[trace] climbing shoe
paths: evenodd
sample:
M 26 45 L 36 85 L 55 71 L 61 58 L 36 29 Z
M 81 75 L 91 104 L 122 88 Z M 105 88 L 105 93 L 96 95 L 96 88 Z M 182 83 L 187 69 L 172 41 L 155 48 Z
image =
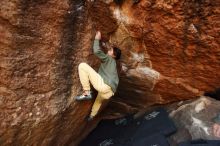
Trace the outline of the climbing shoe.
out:
M 87 95 L 81 94 L 83 95 L 76 96 L 75 99 L 79 101 L 85 100 L 89 100 L 92 99 L 92 95 L 90 91 Z
M 92 121 L 94 118 L 93 116 L 89 116 L 87 119 L 88 122 Z

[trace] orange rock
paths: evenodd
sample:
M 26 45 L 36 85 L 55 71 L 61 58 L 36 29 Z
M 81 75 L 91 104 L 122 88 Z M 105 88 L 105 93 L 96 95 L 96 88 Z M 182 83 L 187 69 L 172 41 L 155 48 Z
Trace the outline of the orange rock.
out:
M 77 145 L 95 126 L 101 118 L 112 118 L 139 111 L 156 104 L 166 104 L 176 101 L 195 98 L 205 92 L 214 90 L 220 86 L 220 53 L 218 29 L 218 20 L 219 6 L 217 1 L 193 1 L 181 2 L 176 0 L 170 1 L 158 0 L 154 2 L 143 0 L 135 4 L 130 0 L 124 1 L 120 6 L 111 1 L 94 0 L 94 1 L 66 0 L 62 1 L 56 0 L 21 1 L 17 0 L 10 1 L 2 0 L 0 4 L 0 101 L 0 145 L 50 145 L 54 146 Z M 120 83 L 117 94 L 112 99 L 107 108 L 90 124 L 85 120 L 90 111 L 93 101 L 77 102 L 72 98 L 80 92 L 81 88 L 78 76 L 77 67 L 80 62 L 86 62 L 97 69 L 100 61 L 92 54 L 92 45 L 94 37 L 94 33 L 98 28 L 103 33 L 104 41 L 108 41 L 122 48 L 122 53 Z

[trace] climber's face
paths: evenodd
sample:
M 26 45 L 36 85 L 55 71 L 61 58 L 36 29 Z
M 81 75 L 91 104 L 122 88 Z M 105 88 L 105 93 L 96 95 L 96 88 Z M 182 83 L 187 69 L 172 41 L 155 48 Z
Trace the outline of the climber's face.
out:
M 108 50 L 107 54 L 113 58 L 115 58 L 113 48 L 112 48 Z

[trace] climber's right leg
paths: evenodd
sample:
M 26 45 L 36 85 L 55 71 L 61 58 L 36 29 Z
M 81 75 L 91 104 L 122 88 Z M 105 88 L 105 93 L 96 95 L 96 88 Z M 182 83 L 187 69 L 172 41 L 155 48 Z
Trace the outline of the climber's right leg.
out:
M 114 94 L 112 90 L 111 91 L 111 87 L 105 84 L 103 87 L 104 89 L 105 87 L 105 92 L 99 92 L 94 103 L 92 108 L 91 113 L 88 120 L 90 120 L 94 118 L 107 104 L 109 100 Z
M 76 97 L 76 100 L 80 100 L 91 99 L 92 97 L 90 90 L 90 82 L 97 91 L 100 92 L 104 91 L 103 87 L 104 83 L 104 82 L 101 76 L 91 67 L 88 64 L 84 63 L 80 63 L 78 67 L 78 69 L 80 81 L 82 85 L 84 92 L 82 95 Z

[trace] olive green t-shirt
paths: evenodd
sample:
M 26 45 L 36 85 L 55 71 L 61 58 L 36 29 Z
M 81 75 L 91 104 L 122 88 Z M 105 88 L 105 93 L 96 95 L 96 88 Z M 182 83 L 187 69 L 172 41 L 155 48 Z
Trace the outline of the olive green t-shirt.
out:
M 98 72 L 103 79 L 105 84 L 109 85 L 112 89 L 113 92 L 115 93 L 118 86 L 119 80 L 117 69 L 116 60 L 110 56 L 104 53 L 100 48 L 100 41 L 98 40 L 94 40 L 93 49 L 94 53 L 97 57 L 101 59 L 102 63 L 101 64 Z

